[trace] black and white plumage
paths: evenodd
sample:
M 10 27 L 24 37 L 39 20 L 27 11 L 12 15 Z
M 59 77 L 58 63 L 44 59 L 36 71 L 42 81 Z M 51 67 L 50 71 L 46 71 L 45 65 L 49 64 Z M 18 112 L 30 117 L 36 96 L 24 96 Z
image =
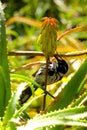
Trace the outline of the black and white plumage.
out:
M 52 84 L 60 80 L 68 70 L 68 66 L 66 62 L 63 60 L 58 59 L 58 62 L 55 62 L 53 61 L 49 63 L 48 68 L 47 81 L 47 85 L 48 85 Z M 44 86 L 46 73 L 46 65 L 45 65 L 41 67 L 36 74 L 35 79 L 36 82 L 43 86 Z
M 57 62 L 52 61 L 48 64 L 48 68 L 47 81 L 47 85 L 53 84 L 54 83 L 60 80 L 68 70 L 68 65 L 65 60 L 57 58 L 58 57 L 54 57 L 57 59 Z M 46 85 L 45 84 L 46 69 L 46 64 L 42 66 L 41 66 L 39 70 L 37 72 L 35 76 L 35 82 L 36 82 L 42 86 Z M 20 97 L 20 103 L 22 104 L 27 101 L 28 98 L 32 95 L 32 91 L 31 91 L 30 87 L 28 87 L 24 90 L 23 91 Z M 36 85 L 35 87 L 34 85 L 36 91 L 37 88 Z

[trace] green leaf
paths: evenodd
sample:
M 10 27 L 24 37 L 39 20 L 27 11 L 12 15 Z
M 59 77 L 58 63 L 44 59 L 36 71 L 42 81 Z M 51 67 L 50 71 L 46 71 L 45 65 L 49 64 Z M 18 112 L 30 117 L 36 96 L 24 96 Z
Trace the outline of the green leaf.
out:
M 56 111 L 41 115 L 39 115 L 32 119 L 28 121 L 27 125 L 24 127 L 25 129 L 26 130 L 29 128 L 32 128 L 30 129 L 35 130 L 33 129 L 37 130 L 35 129 L 39 130 L 39 128 L 43 128 L 43 127 L 47 128 L 47 126 L 50 130 L 51 127 L 55 127 L 57 125 L 61 125 L 65 126 L 63 125 L 76 126 L 80 126 L 87 127 L 87 120 L 84 119 L 87 118 L 87 107 L 77 107 L 75 108 L 70 108 L 62 110 Z
M 13 122 L 9 122 L 9 124 L 10 130 L 17 130 L 16 126 Z
M 77 94 L 78 91 L 81 83 L 84 79 L 84 78 L 87 73 L 87 61 L 86 59 L 79 69 L 71 79 L 61 92 L 58 96 L 58 100 L 57 98 L 56 101 L 52 102 L 55 103 L 49 106 L 51 107 L 47 109 L 47 111 L 51 111 L 56 110 L 61 108 L 61 109 L 68 106 L 70 104 Z
M 79 87 L 78 88 L 76 96 L 78 96 L 84 86 L 87 82 L 87 77 L 85 77 L 82 81 Z
M 1 4 L 1 0 L 0 3 L 0 66 L 2 66 L 4 72 L 6 85 L 5 88 L 6 86 L 5 91 L 6 91 L 5 94 L 5 107 L 8 103 L 9 98 L 10 100 L 11 92 L 10 80 L 9 71 L 8 63 L 7 54 L 7 47 L 6 36 L 5 21 L 4 13 L 3 9 L 3 5 Z M 3 87 L 4 89 L 4 86 Z
M 87 25 L 87 17 L 85 16 L 81 16 L 83 17 L 73 18 L 72 21 L 73 25 L 75 25 L 82 22 L 84 24 L 82 25 Z
M 34 81 L 34 80 L 26 76 L 18 74 L 13 74 L 9 75 L 11 76 L 11 78 L 19 79 L 17 78 L 24 80 L 22 81 L 26 81 L 29 85 L 31 83 L 39 88 L 42 88 L 40 89 L 44 90 L 44 92 L 53 98 L 54 98 L 53 95 L 52 95 L 47 91 L 44 89 L 45 88 Z M 33 86 L 30 86 L 32 90 L 32 93 L 34 88 L 31 87 Z
M 14 118 L 16 118 L 24 111 L 31 105 L 31 103 L 42 96 L 43 96 L 43 94 L 38 96 L 37 96 L 32 99 L 28 102 L 27 102 L 14 114 Z
M 13 96 L 11 98 L 6 109 L 5 114 L 3 119 L 3 123 L 6 123 L 4 124 L 8 123 L 8 121 L 12 118 L 14 113 L 15 113 L 15 109 L 16 109 L 17 102 L 22 91 L 24 86 L 20 86 Z
M 80 106 L 84 104 L 87 100 L 87 91 L 83 94 L 74 102 L 73 103 L 71 106 L 71 107 Z
M 6 86 L 6 82 L 4 72 L 2 67 L 0 65 L 0 117 L 3 117 L 4 112 L 5 108 L 5 98 Z

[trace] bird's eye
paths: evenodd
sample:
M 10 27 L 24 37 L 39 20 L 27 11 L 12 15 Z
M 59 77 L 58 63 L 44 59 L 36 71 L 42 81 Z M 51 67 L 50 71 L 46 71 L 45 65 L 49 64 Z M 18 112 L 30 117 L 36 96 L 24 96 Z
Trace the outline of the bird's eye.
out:
M 55 72 L 56 71 L 50 70 L 48 73 L 49 76 L 53 76 Z

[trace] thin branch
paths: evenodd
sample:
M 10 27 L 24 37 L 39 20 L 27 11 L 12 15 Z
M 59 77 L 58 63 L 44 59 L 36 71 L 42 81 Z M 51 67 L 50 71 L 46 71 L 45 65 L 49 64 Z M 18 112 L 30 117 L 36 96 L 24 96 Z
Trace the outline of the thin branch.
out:
M 87 29 L 85 26 L 78 26 L 78 27 L 71 29 L 68 30 L 60 35 L 57 39 L 57 41 L 58 41 L 64 37 L 65 36 L 72 33 L 72 32 L 76 32 L 80 31 L 85 30 Z
M 38 56 L 36 55 L 40 56 L 44 56 L 44 53 L 43 52 L 31 51 L 10 51 L 12 52 L 8 52 L 8 56 Z
M 31 51 L 11 51 L 13 52 L 8 52 L 8 56 L 44 56 L 44 53 L 43 52 Z M 68 57 L 72 57 L 70 58 L 74 57 L 74 58 L 78 56 L 79 59 L 79 56 L 85 56 L 86 55 L 87 57 L 87 50 L 81 50 L 83 51 L 78 51 L 66 53 L 65 54 L 61 53 L 55 55 L 58 56 L 59 55 L 66 58 Z
M 18 68 L 14 69 L 11 70 L 11 73 L 13 73 L 17 71 L 19 71 L 24 69 L 28 69 L 32 67 L 32 66 L 45 64 L 45 62 L 39 61 L 35 62 L 33 62 L 22 66 Z
M 78 58 L 78 59 L 82 57 L 83 55 L 83 58 L 87 58 L 87 50 L 82 50 L 84 51 L 77 51 L 63 54 L 55 54 L 55 56 L 59 56 L 59 55 L 64 58 L 74 59 Z M 23 55 L 28 56 L 44 56 L 44 53 L 42 52 L 28 51 L 11 51 L 13 52 L 9 52 L 8 55 L 9 56 L 25 56 Z M 32 67 L 33 66 L 37 65 L 41 65 L 45 63 L 46 62 L 40 61 L 36 61 L 38 62 L 33 62 L 22 66 L 18 68 L 14 69 L 11 70 L 11 73 L 13 73 L 17 71 L 23 70 L 24 69 L 28 69 Z
M 82 50 L 84 51 L 79 51 L 71 52 L 64 54 L 59 54 L 63 57 L 67 57 L 65 58 L 70 57 L 71 59 L 76 57 L 80 58 L 78 57 L 83 56 L 87 58 L 87 50 Z

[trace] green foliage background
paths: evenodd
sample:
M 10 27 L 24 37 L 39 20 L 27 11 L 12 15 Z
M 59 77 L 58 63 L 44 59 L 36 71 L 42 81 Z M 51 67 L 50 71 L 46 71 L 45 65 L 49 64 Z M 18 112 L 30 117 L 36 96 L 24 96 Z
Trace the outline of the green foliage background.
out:
M 55 17 L 58 21 L 58 36 L 67 30 L 73 28 L 77 26 L 82 26 L 86 27 L 82 31 L 74 32 L 64 37 L 58 42 L 58 46 L 57 50 L 59 54 L 70 52 L 70 53 L 78 51 L 83 51 L 83 52 L 87 50 L 87 0 L 58 0 L 60 1 L 52 0 L 20 0 L 22 1 L 14 0 L 2 0 L 4 7 L 6 21 L 6 37 L 5 34 L 5 29 L 4 32 L 4 42 L 1 42 L 0 47 L 1 47 L 0 52 L 0 80 L 1 88 L 0 95 L 2 95 L 0 99 L 1 103 L 0 111 L 3 111 L 0 114 L 1 117 L 3 116 L 3 120 L 1 119 L 0 124 L 1 129 L 7 128 L 6 130 L 10 129 L 14 130 L 17 129 L 17 123 L 19 122 L 14 123 L 12 119 L 16 119 L 19 115 L 27 119 L 34 117 L 34 120 L 28 120 L 26 124 L 26 129 L 30 127 L 31 129 L 31 124 L 36 124 L 34 128 L 39 130 L 41 126 L 41 129 L 47 129 L 45 128 L 56 130 L 56 129 L 65 130 L 76 130 L 87 129 L 87 68 L 87 62 L 86 58 L 87 56 L 87 52 L 84 56 L 70 57 L 65 57 L 65 59 L 69 65 L 69 70 L 66 76 L 62 80 L 55 84 L 48 86 L 48 91 L 53 94 L 57 95 L 61 87 L 65 88 L 59 92 L 61 93 L 55 98 L 57 99 L 53 101 L 51 97 L 48 94 L 47 97 L 46 112 L 50 112 L 41 116 L 35 116 L 42 110 L 43 102 L 41 92 L 42 94 L 42 90 L 40 89 L 37 90 L 36 95 L 41 95 L 33 98 L 33 95 L 26 104 L 22 107 L 16 105 L 19 97 L 22 90 L 22 84 L 25 82 L 32 87 L 32 83 L 34 79 L 33 75 L 40 65 L 36 65 L 27 69 L 19 69 L 12 74 L 11 73 L 14 69 L 19 68 L 24 65 L 27 64 L 39 61 L 45 61 L 45 58 L 42 56 L 31 56 L 27 55 L 23 56 L 8 56 L 8 62 L 6 53 L 13 51 L 40 51 L 40 48 L 37 43 L 37 38 L 40 32 L 40 26 L 41 22 L 40 22 L 43 17 Z M 7 44 L 5 44 L 2 51 L 2 43 L 6 43 L 7 38 Z M 15 113 L 16 106 L 20 109 Z M 54 119 L 54 123 L 49 121 Z M 9 103 L 7 102 L 11 96 Z M 10 83 L 9 80 L 9 74 L 10 76 Z M 9 69 L 7 68 L 9 63 Z M 11 88 L 9 87 L 11 82 Z M 2 102 L 3 99 L 6 102 Z M 79 117 L 76 120 L 75 117 Z M 38 124 L 38 121 L 42 121 Z M 2 125 L 6 123 L 6 126 Z M 2 28 L 5 27 L 3 24 Z M 17 92 L 14 91 L 17 89 Z M 11 90 L 12 96 L 10 93 Z M 4 95 L 7 94 L 7 97 Z M 28 20 L 26 23 L 26 19 Z M 1 60 L 2 54 L 3 56 Z M 22 121 L 20 124 L 22 125 Z M 3 68 L 4 65 L 4 70 Z M 4 90 L 3 88 L 4 85 Z
M 8 51 L 17 50 L 32 51 L 32 50 L 36 51 L 40 51 L 40 47 L 37 44 L 37 38 L 40 32 L 40 27 L 37 22 L 41 21 L 42 18 L 47 16 L 51 17 L 55 17 L 59 21 L 58 25 L 59 29 L 58 34 L 59 35 L 63 32 L 64 32 L 68 29 L 78 26 L 86 26 L 87 24 L 87 16 L 86 11 L 87 9 L 86 0 L 80 1 L 82 0 L 76 0 L 78 1 L 72 0 L 62 0 L 59 2 L 58 2 L 51 0 L 35 0 L 37 1 L 31 0 L 21 0 L 21 2 L 19 1 L 14 0 L 10 0 L 6 2 L 3 1 L 3 4 L 4 2 L 6 7 L 5 10 L 5 14 L 7 22 L 7 33 L 8 47 Z M 70 35 L 65 40 L 64 38 L 59 41 L 58 44 L 58 52 L 68 52 L 78 50 L 83 50 L 86 46 L 87 48 L 87 40 L 86 31 L 80 31 L 82 32 L 75 33 L 71 33 L 71 38 Z M 23 56 L 21 57 L 16 57 L 18 58 L 13 57 L 9 57 L 13 59 L 10 61 L 11 65 L 10 67 L 12 68 L 16 68 L 22 66 L 20 65 L 25 64 L 31 62 L 32 62 L 30 58 L 30 57 Z M 20 16 L 21 16 L 26 19 L 27 18 L 29 19 L 27 20 L 31 20 L 31 23 L 26 24 L 26 20 L 23 23 L 22 19 L 20 22 Z M 14 21 L 8 23 L 8 19 L 9 20 L 11 19 Z M 15 16 L 19 16 L 19 19 L 15 18 Z M 21 60 L 21 62 L 20 63 L 17 61 Z M 33 24 L 33 23 L 33 19 L 35 23 Z M 31 24 L 32 24 L 34 25 L 32 27 Z M 63 47 L 60 46 L 64 45 L 63 46 Z M 29 73 L 29 72 L 30 71 L 26 72 Z M 65 47 L 64 49 L 62 48 Z M 34 59 L 37 60 L 39 59 Z M 12 61 L 14 60 L 15 62 Z

